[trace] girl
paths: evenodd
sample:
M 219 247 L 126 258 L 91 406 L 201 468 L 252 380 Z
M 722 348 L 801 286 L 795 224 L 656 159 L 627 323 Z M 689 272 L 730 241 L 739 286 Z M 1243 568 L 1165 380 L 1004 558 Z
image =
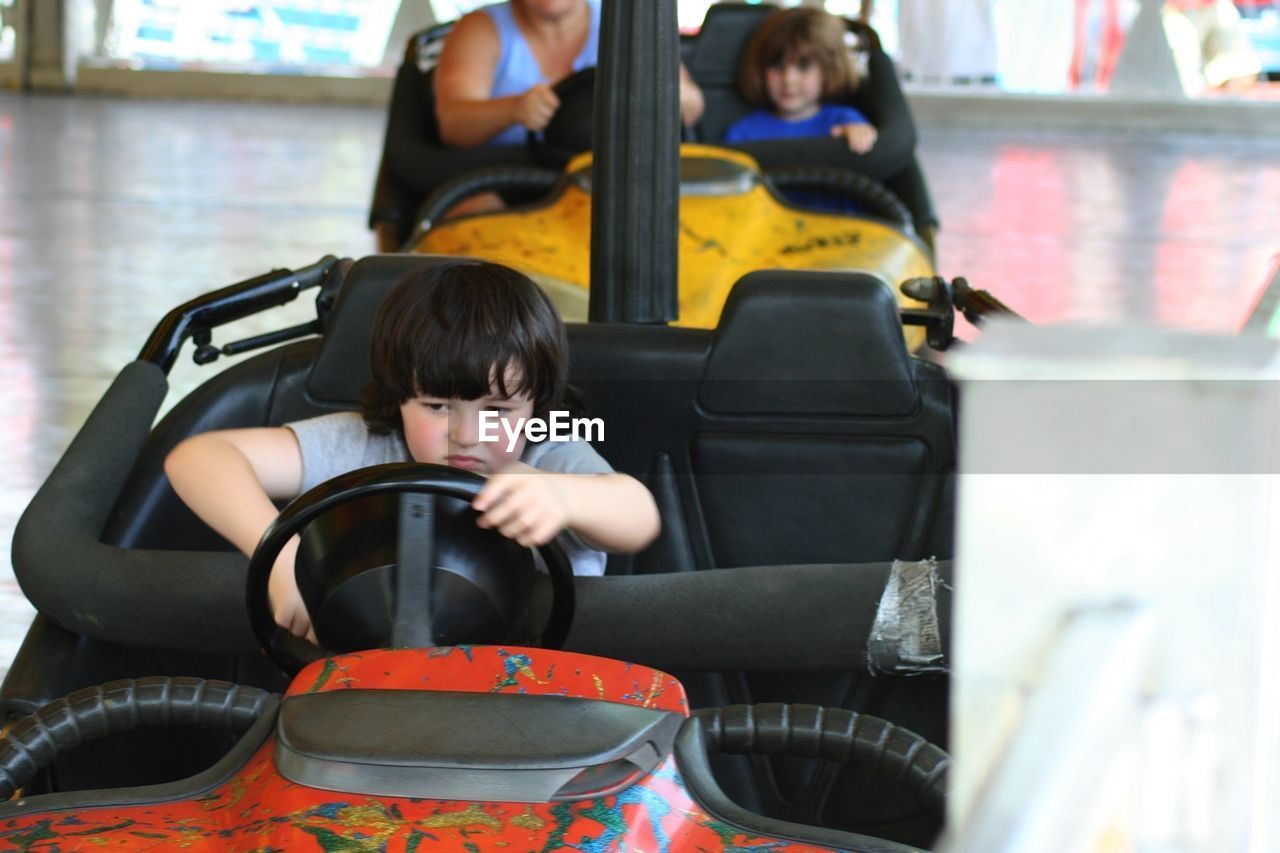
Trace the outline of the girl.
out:
M 829 102 L 855 89 L 859 80 L 845 43 L 845 24 L 838 18 L 817 8 L 802 7 L 777 10 L 761 23 L 749 43 L 739 75 L 739 89 L 747 101 L 764 106 L 730 126 L 723 141 L 731 143 L 766 139 L 804 137 L 840 137 L 857 153 L 866 153 L 874 146 L 878 132 L 856 108 Z
M 421 268 L 395 286 L 380 308 L 371 333 L 371 380 L 361 397 L 362 412 L 335 413 L 276 427 L 209 432 L 182 441 L 167 457 L 164 468 L 176 492 L 200 518 L 248 556 L 278 512 L 271 499 L 291 498 L 340 473 L 376 464 L 411 460 L 467 469 L 489 477 L 472 504 L 481 527 L 492 528 L 526 547 L 544 544 L 560 534 L 576 574 L 603 574 L 605 551 L 636 552 L 652 542 L 661 526 L 649 491 L 631 476 L 615 473 L 587 442 L 581 440 L 528 442 L 523 433 L 509 440 L 519 418 L 542 417 L 567 406 L 567 347 L 563 322 L 546 296 L 529 278 L 509 268 L 484 262 L 456 262 Z M 268 585 L 275 621 L 296 635 L 315 639 L 292 569 L 298 544 L 296 536 L 277 558 Z M 496 442 L 481 434 L 481 415 L 498 426 Z

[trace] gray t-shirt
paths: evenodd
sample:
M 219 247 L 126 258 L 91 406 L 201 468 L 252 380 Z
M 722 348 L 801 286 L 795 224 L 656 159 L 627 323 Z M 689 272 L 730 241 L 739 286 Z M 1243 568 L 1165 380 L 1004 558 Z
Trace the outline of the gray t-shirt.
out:
M 359 412 L 338 412 L 284 425 L 295 434 L 302 452 L 302 492 L 341 474 L 378 464 L 413 461 L 401 434 L 378 435 L 370 432 Z M 520 461 L 540 470 L 561 473 L 590 474 L 612 473 L 613 469 L 586 440 L 527 442 Z M 557 537 L 570 558 L 575 575 L 599 576 L 605 572 L 606 554 L 589 546 L 577 534 L 567 531 Z

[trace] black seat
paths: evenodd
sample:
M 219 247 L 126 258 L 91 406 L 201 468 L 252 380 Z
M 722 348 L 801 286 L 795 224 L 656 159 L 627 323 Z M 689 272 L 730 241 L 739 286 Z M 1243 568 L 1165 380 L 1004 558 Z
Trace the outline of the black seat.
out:
M 862 112 L 878 129 L 878 142 L 868 154 L 854 154 L 841 140 L 814 140 L 805 144 L 803 163 L 797 163 L 795 140 L 769 140 L 732 145 L 750 154 L 766 169 L 800 165 L 822 165 L 846 167 L 882 182 L 904 202 L 913 215 L 915 229 L 931 247 L 939 221 L 915 152 L 917 137 L 916 128 L 891 59 L 882 50 L 877 33 L 865 24 L 854 20 L 846 21 L 866 59 L 866 76 L 859 88 L 845 100 Z M 707 107 L 696 131 L 702 142 L 720 143 L 728 126 L 755 109 L 738 94 L 737 76 L 747 44 L 758 25 L 777 8 L 766 4 L 722 3 L 708 8 L 702 27 L 684 51 L 689 72 L 702 88 Z
M 643 475 L 687 529 L 682 540 L 664 536 L 659 545 L 616 570 L 638 573 L 780 563 L 866 562 L 950 554 L 947 483 L 955 464 L 951 388 L 940 368 L 907 355 L 892 293 L 884 283 L 869 274 L 802 271 L 770 271 L 748 274 L 733 289 L 718 328 L 712 331 L 592 324 L 570 326 L 574 380 L 607 426 L 602 451 L 616 466 Z

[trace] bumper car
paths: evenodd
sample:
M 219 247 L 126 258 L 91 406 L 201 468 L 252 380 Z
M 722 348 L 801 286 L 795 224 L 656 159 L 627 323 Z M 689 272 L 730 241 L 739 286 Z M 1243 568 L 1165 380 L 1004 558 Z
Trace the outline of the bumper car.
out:
M 866 68 L 864 82 L 849 102 L 871 118 L 880 133 L 876 146 L 867 154 L 853 154 L 841 140 L 779 140 L 745 143 L 732 147 L 692 144 L 681 147 L 679 204 L 668 214 L 679 219 L 678 308 L 665 321 L 700 328 L 714 328 L 733 282 L 751 270 L 776 268 L 872 271 L 888 282 L 934 276 L 933 239 L 938 223 L 915 153 L 916 130 L 892 64 L 873 30 L 857 21 L 847 22 Z M 587 151 L 592 147 L 594 68 L 577 73 L 556 86 L 561 105 L 545 133 L 520 145 L 456 149 L 441 144 L 435 117 L 432 64 L 449 26 L 444 24 L 413 37 L 396 81 L 370 219 L 384 250 L 480 256 L 512 265 L 535 278 L 551 294 L 566 319 L 587 319 L 590 258 L 584 249 L 591 222 L 592 158 Z M 704 143 L 719 141 L 728 126 L 751 109 L 733 87 L 739 58 L 756 27 L 774 7 L 733 3 L 711 6 L 699 33 L 682 44 L 683 61 L 704 92 L 706 111 L 691 136 Z M 504 211 L 444 218 L 448 209 L 471 195 L 496 192 L 510 203 Z M 833 203 L 826 211 L 794 203 L 784 194 L 798 192 Z M 908 296 L 899 295 L 905 309 L 922 307 Z M 915 330 L 908 336 L 913 349 L 922 342 Z
M 17 797 L 2 807 L 0 841 L 15 848 L 404 849 L 904 850 L 930 845 L 940 828 L 946 740 L 950 565 L 955 471 L 955 397 L 943 369 L 907 349 L 898 297 L 878 276 L 859 271 L 754 270 L 737 281 L 711 329 L 653 322 L 675 312 L 675 218 L 669 215 L 679 182 L 674 9 L 664 4 L 607 4 L 602 43 L 633 37 L 602 57 L 602 80 L 626 67 L 653 86 L 599 99 L 593 194 L 611 201 L 591 210 L 590 322 L 570 322 L 571 380 L 608 431 L 596 449 L 652 489 L 664 522 L 661 537 L 642 554 L 611 558 L 604 578 L 573 578 L 553 551 L 544 555 L 549 577 L 529 571 L 530 558 L 457 523 L 477 482 L 455 471 L 418 466 L 367 469 L 324 484 L 285 507 L 251 561 L 236 553 L 177 500 L 163 474 L 163 457 L 183 438 L 209 429 L 272 425 L 355 406 L 366 378 L 370 320 L 390 286 L 431 254 L 382 255 L 277 271 L 204 295 L 169 312 L 110 387 L 24 515 L 14 536 L 14 572 L 39 613 L 0 690 L 0 710 L 12 724 L 0 755 L 0 782 Z M 298 578 L 322 646 L 301 645 L 273 627 L 264 600 L 272 549 L 300 530 L 305 541 Z M 246 340 L 214 344 L 219 326 L 315 292 L 315 320 Z M 188 340 L 198 363 L 261 348 L 212 377 L 158 420 L 170 369 Z M 936 286 L 916 319 L 943 338 L 958 291 Z M 623 133 L 636 116 L 648 116 L 645 135 Z
M 529 558 L 467 539 L 439 508 L 425 542 L 405 519 L 402 492 L 454 502 L 478 488 L 471 476 L 423 465 L 370 469 L 322 486 L 288 506 L 252 562 L 231 551 L 172 495 L 162 459 L 182 437 L 211 428 L 272 424 L 354 406 L 365 379 L 369 320 L 388 288 L 426 256 L 388 255 L 276 272 L 214 292 L 170 312 L 111 387 L 24 515 L 14 538 L 15 572 L 39 614 L 0 691 L 0 705 L 12 724 L 0 768 L 20 797 L 3 807 L 0 841 L 64 849 L 83 832 L 109 844 L 201 843 L 212 849 L 340 844 L 366 837 L 450 849 L 589 840 L 611 850 L 664 838 L 654 849 L 725 849 L 786 839 L 800 849 L 894 849 L 926 843 L 938 829 L 943 753 L 924 739 L 945 743 L 945 641 L 923 672 L 899 646 L 876 638 L 896 559 L 948 554 L 954 434 L 950 389 L 940 369 L 906 352 L 893 296 L 874 276 L 761 271 L 739 284 L 716 331 L 612 323 L 569 324 L 575 383 L 610 430 L 599 448 L 617 468 L 641 477 L 658 498 L 666 530 L 649 551 L 613 561 L 605 578 L 517 575 Z M 302 528 L 308 543 L 299 575 L 324 651 L 276 632 L 264 603 L 271 549 Z M 316 322 L 248 341 L 212 344 L 217 326 L 295 297 L 316 289 Z M 257 345 L 267 349 L 211 377 L 152 427 L 166 390 L 166 374 L 188 338 L 199 362 Z M 438 555 L 425 581 L 393 567 L 421 562 L 424 552 Z M 353 707 L 304 707 L 331 690 Z M 761 355 L 761 345 L 791 350 L 789 364 Z M 946 588 L 930 604 L 945 633 Z M 625 704 L 639 713 L 629 724 L 611 721 Z M 451 719 L 430 735 L 421 719 Z

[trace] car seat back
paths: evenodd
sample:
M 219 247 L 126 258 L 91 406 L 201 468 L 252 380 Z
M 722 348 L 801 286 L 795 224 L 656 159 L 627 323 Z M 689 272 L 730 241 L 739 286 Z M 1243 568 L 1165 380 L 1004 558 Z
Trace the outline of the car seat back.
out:
M 870 274 L 803 271 L 767 271 L 748 274 L 735 286 L 716 331 L 591 324 L 570 326 L 574 380 L 606 428 L 602 451 L 616 466 L 646 478 L 683 535 L 668 537 L 624 567 L 620 559 L 614 569 L 639 573 L 780 563 L 864 562 L 949 554 L 947 485 L 955 464 L 951 386 L 940 368 L 909 356 L 904 347 L 894 297 L 885 284 Z

